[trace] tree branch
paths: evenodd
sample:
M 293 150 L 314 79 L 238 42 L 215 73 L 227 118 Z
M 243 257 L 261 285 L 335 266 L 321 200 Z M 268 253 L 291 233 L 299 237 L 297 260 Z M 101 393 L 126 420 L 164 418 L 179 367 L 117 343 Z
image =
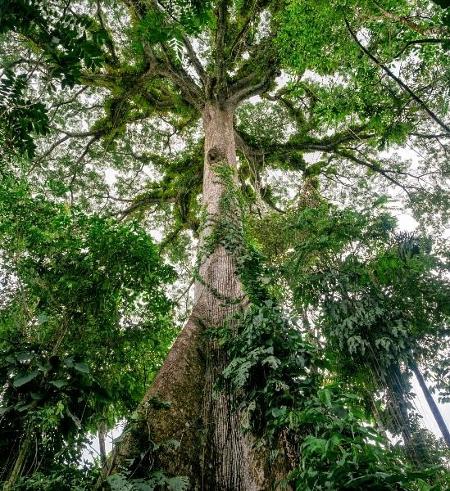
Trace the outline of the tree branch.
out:
M 306 135 L 301 135 L 305 139 L 292 139 L 286 143 L 282 144 L 274 144 L 267 148 L 257 148 L 248 143 L 245 139 L 245 135 L 235 130 L 235 138 L 236 148 L 249 158 L 255 160 L 264 158 L 269 161 L 271 155 L 277 158 L 287 158 L 293 152 L 332 152 L 340 145 L 356 141 L 363 141 L 372 137 L 373 133 L 364 133 L 365 128 L 364 124 L 359 126 L 350 127 L 346 130 L 321 139 L 317 138 L 313 138 Z
M 97 10 L 96 14 L 100 24 L 102 28 L 107 34 L 107 39 L 106 44 L 109 52 L 111 56 L 112 61 L 111 65 L 116 66 L 120 63 L 116 52 L 114 44 L 111 37 L 109 29 L 107 29 L 103 14 L 101 7 L 100 0 L 96 0 L 96 4 Z
M 431 139 L 433 139 L 446 138 L 450 136 L 446 133 L 438 134 L 413 132 L 409 134 L 418 138 Z
M 206 86 L 207 82 L 207 76 L 206 72 L 203 67 L 193 48 L 193 47 L 187 35 L 182 34 L 182 40 L 187 52 L 188 57 L 192 64 L 195 70 L 204 86 Z
M 393 177 L 389 175 L 389 172 L 377 165 L 366 160 L 361 159 L 357 157 L 350 152 L 346 151 L 347 150 L 334 149 L 333 153 L 340 156 L 352 161 L 358 164 L 368 168 L 375 172 L 379 173 L 392 183 L 399 187 L 409 196 L 411 196 L 407 188 Z
M 253 85 L 249 85 L 244 87 L 240 90 L 234 93 L 229 99 L 230 103 L 233 105 L 237 105 L 243 100 L 251 97 L 257 95 L 261 94 L 269 90 L 274 78 L 274 72 L 269 73 L 256 83 Z
M 300 128 L 304 129 L 309 128 L 308 122 L 302 109 L 296 108 L 292 102 L 285 98 L 280 94 L 277 93 L 274 97 L 268 94 L 264 97 L 268 100 L 275 102 L 279 102 L 286 108 L 288 112 L 291 116 L 297 123 Z
M 413 21 L 408 17 L 404 16 L 399 16 L 390 12 L 381 6 L 378 2 L 374 1 L 374 4 L 378 7 L 382 14 L 382 16 L 386 19 L 392 20 L 400 23 L 406 26 L 412 30 L 420 34 L 425 35 L 425 34 L 435 32 L 435 30 L 431 30 L 423 27 L 419 25 Z
M 188 57 L 201 81 L 206 86 L 207 75 L 199 59 L 196 54 L 190 41 L 188 36 L 182 32 L 181 34 L 182 41 L 186 49 Z M 184 25 L 162 4 L 160 0 L 152 0 L 152 4 L 155 9 L 156 10 L 167 15 L 177 24 L 181 27 L 181 32 L 184 28 Z
M 450 42 L 450 39 L 427 38 L 426 38 L 423 39 L 411 40 L 405 43 L 405 44 L 402 48 L 394 57 L 394 59 L 397 58 L 407 50 L 410 46 L 424 44 L 440 44 L 448 42 Z
M 153 48 L 148 44 L 144 46 L 144 51 L 149 60 L 150 65 L 154 68 L 155 72 L 161 76 L 166 77 L 179 89 L 188 104 L 201 111 L 203 105 L 202 102 L 202 90 L 184 69 L 179 64 L 175 65 L 172 60 L 169 52 L 169 48 L 163 43 L 159 43 L 164 57 L 163 59 L 157 56 Z
M 243 100 L 255 95 L 261 94 L 268 90 L 276 77 L 279 73 L 277 54 L 274 50 L 272 42 L 275 34 L 271 33 L 270 35 L 261 40 L 259 44 L 255 46 L 250 54 L 250 57 L 239 70 L 236 76 L 231 82 L 228 89 L 230 103 L 236 105 Z
M 407 84 L 406 84 L 398 77 L 386 66 L 382 63 L 366 48 L 361 44 L 356 35 L 351 28 L 349 23 L 347 19 L 345 19 L 346 26 L 351 36 L 363 52 L 392 79 L 417 102 L 433 121 L 435 121 L 441 128 L 445 129 L 446 132 L 450 134 L 450 127 L 441 120 L 427 105 L 416 93 L 411 90 Z
M 229 0 L 219 0 L 216 11 L 217 25 L 215 43 L 215 53 L 216 83 L 218 90 L 219 97 L 223 96 L 223 90 L 226 84 L 225 57 L 225 39 L 227 31 L 228 4 Z
M 128 216 L 134 212 L 140 209 L 145 208 L 153 204 L 170 203 L 175 203 L 177 196 L 175 192 L 170 194 L 167 193 L 167 191 L 163 192 L 162 190 L 154 190 L 154 193 L 148 193 L 141 197 L 138 197 L 133 204 L 124 210 L 120 212 L 121 217 L 122 219 Z
M 73 204 L 74 200 L 74 192 L 73 187 L 78 174 L 78 171 L 82 162 L 83 162 L 90 148 L 100 137 L 100 135 L 94 135 L 89 141 L 85 147 L 85 148 L 77 160 L 74 165 L 74 172 L 71 179 L 69 184 L 70 194 L 70 203 Z

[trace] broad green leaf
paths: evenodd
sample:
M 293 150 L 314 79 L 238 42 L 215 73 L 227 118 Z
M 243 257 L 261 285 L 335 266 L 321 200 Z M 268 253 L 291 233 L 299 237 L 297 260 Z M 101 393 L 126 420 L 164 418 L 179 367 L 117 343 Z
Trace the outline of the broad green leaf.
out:
M 28 383 L 34 379 L 36 378 L 36 377 L 39 373 L 39 371 L 35 371 L 16 377 L 13 381 L 13 386 L 17 388 L 22 386 Z

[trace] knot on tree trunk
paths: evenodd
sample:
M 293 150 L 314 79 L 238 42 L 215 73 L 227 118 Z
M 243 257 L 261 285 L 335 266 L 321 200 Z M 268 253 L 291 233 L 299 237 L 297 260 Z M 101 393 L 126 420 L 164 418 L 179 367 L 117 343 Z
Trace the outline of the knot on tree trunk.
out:
M 225 153 L 221 149 L 216 146 L 214 146 L 208 151 L 207 155 L 208 163 L 211 165 L 217 164 L 221 162 L 226 162 L 226 157 Z

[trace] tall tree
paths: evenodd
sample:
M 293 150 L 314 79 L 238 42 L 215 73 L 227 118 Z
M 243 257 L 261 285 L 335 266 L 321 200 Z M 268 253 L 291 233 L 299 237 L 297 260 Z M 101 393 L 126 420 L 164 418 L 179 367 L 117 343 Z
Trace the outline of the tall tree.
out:
M 118 473 L 132 459 L 135 476 L 154 461 L 170 475 L 187 475 L 193 489 L 270 489 L 292 469 L 289 446 L 280 434 L 271 445 L 254 445 L 254 435 L 242 433 L 238 392 L 216 390 L 229 359 L 212 331 L 230 327 L 238 331 L 238 314 L 264 295 L 245 276 L 252 267 L 263 285 L 267 278 L 244 245 L 247 234 L 240 192 L 256 213 L 272 208 L 282 214 L 289 196 L 283 196 L 273 179 L 267 179 L 266 169 L 294 172 L 297 178 L 320 183 L 323 193 L 336 198 L 335 187 L 342 182 L 343 198 L 366 202 L 380 194 L 377 183 L 401 193 L 418 215 L 447 210 L 448 194 L 442 178 L 447 177 L 446 156 L 449 134 L 446 103 L 448 96 L 448 31 L 444 9 L 429 1 L 410 1 L 220 0 L 208 2 L 133 0 L 41 2 L 31 1 L 2 1 L 1 25 L 3 74 L 0 87 L 3 97 L 0 136 L 4 148 L 10 149 L 3 162 L 15 176 L 25 174 L 37 189 L 88 211 L 106 209 L 121 219 L 152 213 L 164 236 L 161 247 L 175 258 L 194 233 L 199 242 L 192 309 L 184 327 L 138 409 L 137 418 L 117 446 L 105 473 Z M 402 144 L 420 155 L 414 164 L 393 154 Z M 26 153 L 32 162 L 17 164 L 10 152 Z M 116 194 L 112 194 L 103 169 L 115 183 Z M 46 135 L 34 143 L 29 134 Z

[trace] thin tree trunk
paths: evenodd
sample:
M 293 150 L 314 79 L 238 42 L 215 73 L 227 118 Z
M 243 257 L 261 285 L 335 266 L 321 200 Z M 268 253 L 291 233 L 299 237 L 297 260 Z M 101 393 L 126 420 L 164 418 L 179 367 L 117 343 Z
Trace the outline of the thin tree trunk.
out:
M 99 448 L 100 458 L 103 466 L 106 462 L 106 442 L 105 442 L 107 431 L 106 425 L 103 422 L 99 424 L 98 433 Z
M 119 471 L 126 459 L 139 456 L 148 445 L 149 439 L 159 445 L 156 459 L 148 454 L 141 463 L 143 467 L 153 465 L 160 467 L 168 474 L 189 476 L 191 489 L 231 491 L 267 490 L 271 488 L 265 473 L 267 460 L 252 447 L 249 436 L 244 436 L 241 430 L 239 411 L 235 410 L 231 394 L 223 392 L 215 395 L 215 384 L 226 363 L 224 354 L 205 334 L 211 329 L 220 327 L 241 307 L 244 296 L 242 286 L 236 273 L 235 259 L 223 245 L 216 245 L 212 251 L 204 251 L 209 236 L 221 212 L 221 199 L 225 191 L 224 183 L 218 177 L 214 169 L 216 165 L 229 165 L 234 172 L 236 168 L 236 155 L 233 122 L 233 108 L 207 104 L 203 113 L 205 144 L 203 191 L 203 202 L 207 216 L 207 222 L 200 240 L 200 254 L 202 258 L 195 290 L 193 311 L 183 330 L 179 335 L 139 409 L 143 422 L 137 430 L 131 430 L 117 447 L 110 462 L 108 473 Z M 165 409 L 156 409 L 156 399 L 169 402 L 171 407 Z M 177 448 L 166 444 L 173 439 L 181 443 Z
M 450 433 L 439 409 L 435 402 L 433 397 L 427 386 L 424 378 L 416 362 L 414 361 L 410 363 L 410 367 L 417 379 L 431 411 L 445 441 L 446 445 L 450 448 Z
M 10 475 L 8 479 L 3 486 L 3 491 L 11 491 L 15 486 L 19 478 L 21 477 L 31 444 L 31 435 L 27 432 L 24 437 L 20 445 L 19 450 L 14 466 L 11 471 Z
M 391 401 L 391 413 L 397 430 L 400 431 L 403 437 L 405 446 L 410 446 L 412 442 L 412 430 L 409 418 L 407 401 L 405 397 L 405 390 L 403 378 L 399 365 L 394 363 L 387 369 L 386 378 L 386 385 L 390 395 Z
M 412 424 L 409 415 L 409 404 L 406 396 L 404 376 L 398 363 L 393 363 L 387 371 L 386 386 L 391 397 L 391 406 L 390 411 L 393 418 L 394 428 L 400 431 L 403 437 L 406 452 L 409 457 L 416 465 L 421 466 L 427 462 L 429 458 L 427 446 L 422 433 Z

